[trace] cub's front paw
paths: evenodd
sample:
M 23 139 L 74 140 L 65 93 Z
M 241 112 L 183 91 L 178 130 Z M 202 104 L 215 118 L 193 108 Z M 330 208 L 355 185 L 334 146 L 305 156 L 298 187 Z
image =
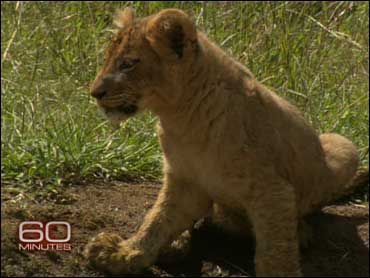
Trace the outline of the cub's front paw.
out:
M 94 237 L 87 245 L 85 249 L 84 254 L 90 265 L 101 271 L 115 275 L 124 274 L 133 274 L 140 273 L 145 268 L 149 266 L 146 263 L 145 257 L 143 252 L 134 248 L 128 241 L 124 241 L 121 237 L 115 234 L 105 233 L 103 232 Z

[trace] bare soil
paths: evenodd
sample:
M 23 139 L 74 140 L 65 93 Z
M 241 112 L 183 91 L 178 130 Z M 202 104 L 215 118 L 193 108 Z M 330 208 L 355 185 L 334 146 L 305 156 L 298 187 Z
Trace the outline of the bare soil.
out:
M 67 276 L 71 277 L 84 276 L 104 276 L 88 267 L 82 255 L 82 250 L 90 238 L 102 231 L 119 233 L 123 238 L 128 238 L 137 230 L 144 216 L 156 198 L 160 185 L 156 184 L 134 184 L 118 183 L 100 184 L 93 184 L 68 188 L 53 201 L 37 201 L 21 194 L 17 195 L 2 189 L 1 232 L 1 276 Z M 306 277 L 369 277 L 369 204 L 348 204 L 342 203 L 328 207 L 308 220 L 314 227 L 313 243 L 302 252 L 302 265 Z M 190 254 L 184 259 L 172 265 L 155 265 L 143 274 L 146 276 L 254 276 L 254 243 L 251 239 L 234 237 L 219 231 L 216 227 L 204 226 L 197 229 L 191 242 L 192 248 Z M 19 251 L 17 231 L 19 223 L 28 220 L 42 221 L 59 220 L 68 221 L 72 226 L 72 250 L 60 252 L 50 251 Z

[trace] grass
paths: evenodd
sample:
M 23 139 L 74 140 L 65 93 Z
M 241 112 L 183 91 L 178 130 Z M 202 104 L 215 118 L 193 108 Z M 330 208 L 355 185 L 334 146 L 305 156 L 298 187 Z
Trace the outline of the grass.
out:
M 369 82 L 369 2 L 363 2 L 203 2 L 132 2 L 1 2 L 1 129 L 1 182 L 17 188 L 54 190 L 68 184 L 95 177 L 158 179 L 161 174 L 161 155 L 154 129 L 155 119 L 149 112 L 130 120 L 124 128 L 114 132 L 99 112 L 94 101 L 88 94 L 88 87 L 102 63 L 103 54 L 112 26 L 112 17 L 117 8 L 128 5 L 134 6 L 139 16 L 144 16 L 168 7 L 176 7 L 186 10 L 196 21 L 198 26 L 227 51 L 252 70 L 258 79 L 297 105 L 319 132 L 337 132 L 353 140 L 360 149 L 362 164 L 368 164 Z

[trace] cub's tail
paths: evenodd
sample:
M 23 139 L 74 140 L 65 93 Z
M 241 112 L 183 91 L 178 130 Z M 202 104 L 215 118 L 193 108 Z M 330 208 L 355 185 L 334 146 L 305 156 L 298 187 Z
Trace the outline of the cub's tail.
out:
M 366 186 L 369 187 L 369 169 L 361 168 L 359 169 L 358 169 L 355 175 L 350 181 L 343 189 L 334 201 L 338 200 L 339 199 L 350 195 L 356 192 L 356 190 L 366 187 Z

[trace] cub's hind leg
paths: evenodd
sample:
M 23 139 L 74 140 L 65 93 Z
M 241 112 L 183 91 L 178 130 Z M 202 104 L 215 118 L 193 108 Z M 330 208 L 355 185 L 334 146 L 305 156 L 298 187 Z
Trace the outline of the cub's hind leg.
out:
M 225 206 L 217 204 L 214 204 L 213 210 L 211 215 L 209 218 L 210 225 L 214 225 L 220 229 L 230 235 L 235 236 L 242 237 L 248 239 L 255 239 L 255 235 L 251 221 L 247 215 L 247 214 Z M 301 248 L 308 248 L 310 244 L 313 239 L 313 233 L 312 228 L 303 217 L 298 220 L 298 234 L 299 244 Z
M 310 192 L 301 195 L 301 199 L 297 203 L 300 219 L 298 229 L 299 229 L 300 245 L 305 248 L 308 247 L 313 235 L 312 228 L 306 221 L 305 216 L 309 215 L 334 201 L 357 184 L 352 183 L 354 177 L 355 177 L 359 162 L 359 158 L 357 150 L 353 143 L 344 137 L 333 133 L 327 133 L 319 136 L 324 155 L 325 163 L 320 174 L 320 178 L 316 184 L 311 184 Z
M 345 186 L 349 184 L 350 180 L 354 177 L 358 167 L 359 161 L 359 157 L 357 149 L 351 141 L 340 135 L 332 133 L 326 133 L 319 136 L 325 155 L 325 159 L 328 167 L 333 174 L 335 181 L 332 190 L 334 194 L 337 192 L 341 192 Z
M 348 191 L 350 191 L 352 186 L 356 186 L 350 181 L 355 177 L 359 162 L 359 156 L 356 148 L 351 141 L 340 135 L 332 133 L 327 133 L 319 136 L 324 156 L 324 163 L 321 170 L 321 173 L 317 173 L 317 178 L 315 183 L 310 185 L 309 192 L 302 194 L 301 199 L 298 203 L 300 214 L 300 216 L 304 216 L 318 210 L 334 201 Z

